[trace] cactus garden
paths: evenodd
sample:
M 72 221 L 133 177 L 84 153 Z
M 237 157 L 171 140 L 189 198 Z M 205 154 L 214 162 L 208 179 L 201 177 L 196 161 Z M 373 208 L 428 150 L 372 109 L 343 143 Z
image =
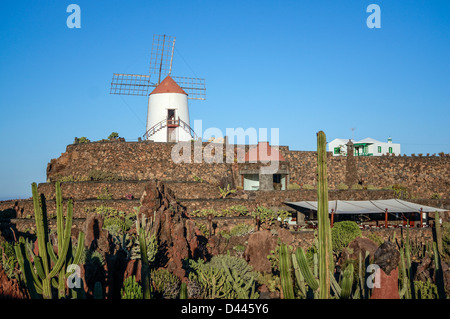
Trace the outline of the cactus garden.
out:
M 104 208 L 92 213 L 80 227 L 73 227 L 73 204 L 71 199 L 64 201 L 59 182 L 55 182 L 56 216 L 49 216 L 44 195 L 38 193 L 36 184 L 32 183 L 34 231 L 20 232 L 13 228 L 2 227 L 1 298 L 30 299 L 447 299 L 450 295 L 450 224 L 445 221 L 434 224 L 432 241 L 422 242 L 411 239 L 409 229 L 386 240 L 372 233 L 364 235 L 353 221 L 336 222 L 331 228 L 328 210 L 328 196 L 326 138 L 322 131 L 317 136 L 317 176 L 318 226 L 314 233 L 314 241 L 309 245 L 298 245 L 289 239 L 291 235 L 283 221 L 289 215 L 284 211 L 275 212 L 265 207 L 258 207 L 251 212 L 242 207 L 233 207 L 238 212 L 254 218 L 254 225 L 240 224 L 229 231 L 215 233 L 212 229 L 212 218 L 221 218 L 205 211 L 208 223 L 198 225 L 178 202 L 170 188 L 157 180 L 148 184 L 135 212 L 121 213 Z M 438 212 L 435 220 L 440 221 Z M 48 226 L 56 222 L 56 227 Z

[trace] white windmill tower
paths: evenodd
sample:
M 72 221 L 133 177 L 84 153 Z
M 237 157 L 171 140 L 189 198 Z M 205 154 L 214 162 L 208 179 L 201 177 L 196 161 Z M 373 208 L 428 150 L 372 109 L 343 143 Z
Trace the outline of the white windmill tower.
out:
M 150 75 L 122 74 L 113 74 L 110 93 L 115 94 L 148 96 L 148 109 L 146 131 L 143 138 L 157 142 L 168 142 L 187 141 L 198 138 L 190 126 L 189 115 L 188 99 L 205 100 L 206 95 L 205 80 L 200 78 L 179 77 L 171 76 L 175 38 L 165 35 L 154 35 L 150 64 Z M 151 82 L 150 78 L 152 74 L 157 74 L 158 78 L 157 82 Z M 152 92 L 149 94 L 150 88 L 154 88 Z

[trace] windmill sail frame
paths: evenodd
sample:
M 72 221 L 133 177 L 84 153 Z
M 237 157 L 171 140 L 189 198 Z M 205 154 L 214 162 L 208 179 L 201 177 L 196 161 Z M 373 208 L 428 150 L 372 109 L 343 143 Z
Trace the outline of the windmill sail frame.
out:
M 156 87 L 167 75 L 171 75 L 175 42 L 176 38 L 171 36 L 154 34 L 153 37 L 152 52 L 151 50 L 149 73 L 148 75 L 131 74 L 121 73 L 114 73 L 111 83 L 110 94 L 144 96 L 148 96 L 152 87 Z M 188 99 L 195 100 L 206 100 L 206 87 L 204 78 L 198 78 L 175 76 L 171 76 L 176 83 L 188 94 Z M 152 74 L 158 76 L 156 84 L 150 80 Z

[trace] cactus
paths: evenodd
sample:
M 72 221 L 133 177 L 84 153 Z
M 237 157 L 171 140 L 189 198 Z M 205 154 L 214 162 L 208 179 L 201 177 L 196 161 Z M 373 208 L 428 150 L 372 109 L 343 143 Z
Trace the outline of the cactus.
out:
M 351 296 L 353 282 L 354 278 L 353 274 L 354 270 L 353 264 L 349 263 L 343 274 L 343 276 L 341 284 L 341 291 L 340 298 L 343 299 L 349 299 Z
M 434 257 L 435 269 L 435 281 L 437 288 L 439 299 L 446 299 L 445 285 L 444 280 L 442 267 L 441 262 L 441 258 L 439 253 L 438 244 L 435 242 L 433 242 Z
M 155 217 L 155 215 L 153 219 L 149 219 L 147 224 L 146 216 L 142 216 L 142 220 L 139 220 L 139 215 L 136 221 L 136 229 L 138 236 L 139 247 L 139 251 L 141 259 L 142 266 L 141 275 L 141 283 L 143 287 L 143 293 L 144 299 L 150 299 L 153 293 L 153 290 L 151 282 L 151 271 L 150 262 L 153 262 L 155 260 L 158 249 L 158 245 L 157 241 L 156 236 L 153 231 L 153 224 Z
M 405 263 L 404 250 L 400 248 L 400 273 L 402 277 L 402 286 L 399 291 L 399 294 L 400 298 L 409 299 L 411 299 L 411 295 L 409 279 L 407 273 Z
M 409 285 L 408 292 L 410 294 L 410 298 L 415 299 L 414 279 L 411 258 L 411 249 L 409 232 L 409 228 L 407 228 L 405 245 L 404 250 L 405 248 L 406 266 L 406 273 L 408 277 L 408 281 Z
M 317 134 L 317 150 L 318 158 L 317 162 L 318 180 L 318 185 L 317 189 L 318 197 L 318 219 L 319 263 L 319 299 L 330 299 L 330 271 L 332 268 L 331 241 L 330 225 L 328 207 L 328 193 L 326 151 L 326 137 L 324 131 L 319 131 Z
M 32 188 L 33 202 L 36 225 L 36 233 L 39 252 L 37 256 L 33 256 L 33 262 L 31 262 L 30 252 L 25 249 L 25 242 L 22 238 L 15 246 L 16 255 L 31 297 L 34 298 L 40 298 L 40 294 L 44 299 L 53 299 L 52 286 L 57 289 L 59 298 L 66 297 L 65 282 L 69 275 L 66 271 L 69 264 L 78 264 L 81 256 L 81 251 L 84 247 L 84 232 L 79 233 L 77 250 L 74 257 L 71 253 L 71 233 L 73 213 L 73 204 L 70 199 L 67 206 L 67 215 L 64 227 L 64 219 L 62 205 L 62 197 L 59 182 L 56 182 L 56 191 L 57 234 L 58 250 L 58 257 L 54 252 L 52 244 L 48 237 L 49 230 L 48 227 L 45 200 L 44 195 L 38 196 L 37 187 L 37 183 L 32 183 Z M 51 263 L 49 261 L 53 261 L 53 268 Z
M 282 243 L 279 247 L 279 253 L 280 275 L 281 283 L 283 294 L 285 299 L 294 299 L 294 293 L 292 277 L 291 263 L 290 261 L 291 259 L 289 254 L 287 245 Z
M 143 287 L 144 299 L 149 299 L 151 298 L 152 288 L 150 280 L 150 267 L 147 254 L 147 247 L 144 230 L 143 228 L 140 228 L 139 233 L 139 241 L 141 256 L 142 269 L 141 272 L 141 278 Z
M 121 290 L 121 299 L 143 299 L 142 288 L 136 281 L 136 278 L 134 274 L 124 280 L 123 284 L 123 288 Z
M 233 289 L 239 299 L 257 299 L 259 296 L 259 294 L 255 292 L 255 282 L 254 278 L 250 278 L 250 280 L 245 281 L 243 277 L 241 277 L 236 269 L 229 269 L 226 264 L 224 260 L 222 260 L 223 268 L 227 276 L 227 281 L 230 282 Z
M 184 281 L 182 284 L 181 282 L 180 293 L 180 299 L 188 299 L 187 285 Z
M 301 272 L 297 259 L 296 254 L 293 253 L 291 256 L 292 256 L 292 263 L 296 280 L 300 295 L 301 298 L 306 298 L 307 296 L 305 281 L 305 280 Z
M 439 212 L 436 211 L 435 214 L 435 225 L 434 223 L 435 228 L 435 232 L 438 252 L 441 257 L 443 254 L 443 244 L 442 229 L 440 221 L 440 216 Z
M 297 262 L 302 275 L 304 278 L 308 286 L 314 291 L 316 291 L 319 287 L 319 283 L 315 277 L 314 276 L 309 266 L 304 252 L 302 248 L 298 247 L 295 253 L 295 258 Z

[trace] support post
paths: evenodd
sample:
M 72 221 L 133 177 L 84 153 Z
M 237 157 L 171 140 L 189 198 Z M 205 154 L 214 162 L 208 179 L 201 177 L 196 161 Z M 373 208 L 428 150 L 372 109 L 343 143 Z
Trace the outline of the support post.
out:
M 334 223 L 334 217 L 335 213 L 333 208 L 331 211 L 331 229 L 333 227 Z
M 420 228 L 424 227 L 423 226 L 423 210 L 421 207 L 420 212 Z
M 385 212 L 385 228 L 388 228 L 388 210 L 386 207 Z

